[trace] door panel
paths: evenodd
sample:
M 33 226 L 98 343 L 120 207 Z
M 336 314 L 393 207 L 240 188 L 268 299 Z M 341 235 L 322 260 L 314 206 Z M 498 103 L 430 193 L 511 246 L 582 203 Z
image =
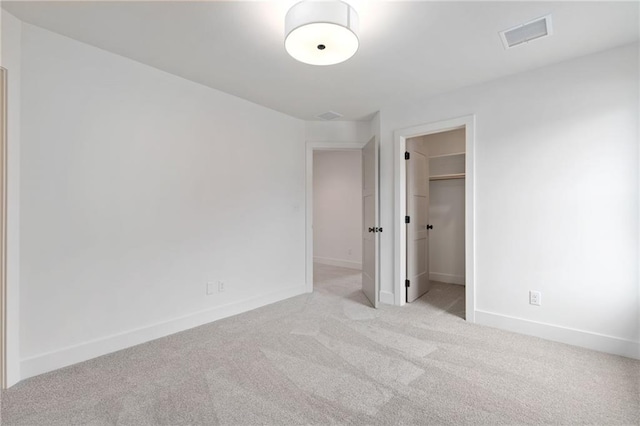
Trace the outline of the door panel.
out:
M 410 222 L 407 226 L 407 278 L 411 283 L 407 290 L 407 302 L 412 302 L 424 294 L 430 289 L 429 270 L 429 245 L 427 224 L 428 220 L 429 192 L 429 161 L 426 141 L 421 138 L 407 139 L 407 147 L 410 157 L 406 162 L 407 170 L 407 214 L 410 218 Z
M 362 193 L 363 217 L 363 257 L 362 290 L 374 308 L 378 308 L 379 279 L 378 268 L 379 246 L 379 241 L 378 232 L 370 232 L 371 228 L 375 230 L 379 223 L 378 200 L 378 143 L 374 136 L 363 148 L 362 153 L 363 187 Z

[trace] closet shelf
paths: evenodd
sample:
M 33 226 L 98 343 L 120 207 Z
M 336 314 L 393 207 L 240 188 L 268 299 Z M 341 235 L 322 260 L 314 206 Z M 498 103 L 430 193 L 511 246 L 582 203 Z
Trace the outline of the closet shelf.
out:
M 438 180 L 459 179 L 464 179 L 465 177 L 465 173 L 454 173 L 456 174 L 451 174 L 433 175 L 429 177 L 430 182 L 431 181 Z
M 430 156 L 428 157 L 431 159 L 441 158 L 445 157 L 458 156 L 462 156 L 466 155 L 466 152 L 453 152 L 455 153 L 450 153 L 438 154 Z

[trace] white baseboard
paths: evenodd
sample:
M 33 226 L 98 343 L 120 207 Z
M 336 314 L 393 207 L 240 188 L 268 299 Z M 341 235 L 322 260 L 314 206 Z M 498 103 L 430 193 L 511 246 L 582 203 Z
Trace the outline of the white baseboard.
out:
M 382 291 L 380 291 L 380 302 L 384 304 L 394 305 L 395 304 L 395 300 L 394 293 L 390 292 Z
M 221 319 L 232 316 L 302 294 L 306 293 L 306 286 L 303 285 L 278 291 L 254 298 L 204 310 L 166 321 L 86 342 L 21 360 L 21 380 L 94 358 L 199 326 Z
M 640 342 L 633 341 L 600 334 L 533 321 L 484 311 L 475 310 L 475 323 L 501 329 L 563 343 L 636 359 L 640 359 Z
M 318 263 L 333 266 L 343 267 L 353 269 L 362 270 L 362 263 L 358 262 L 351 261 L 338 259 L 319 257 L 314 257 L 314 263 Z
M 465 285 L 465 277 L 462 275 L 457 275 L 449 274 L 434 272 L 429 272 L 429 279 L 433 281 L 437 281 L 441 282 L 454 284 Z

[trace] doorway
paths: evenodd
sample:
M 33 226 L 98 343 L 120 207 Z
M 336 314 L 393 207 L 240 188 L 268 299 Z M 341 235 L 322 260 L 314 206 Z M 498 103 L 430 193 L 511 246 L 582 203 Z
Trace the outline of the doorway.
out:
M 323 265 L 352 268 L 361 270 L 362 277 L 360 289 L 372 307 L 377 308 L 379 291 L 378 256 L 379 251 L 378 200 L 378 141 L 374 138 L 365 144 L 347 143 L 307 143 L 307 208 L 306 279 L 308 292 L 314 292 L 314 261 Z M 340 170 L 341 164 L 348 167 Z
M 362 271 L 362 207 L 361 203 L 362 177 L 362 158 L 360 150 L 316 150 L 313 155 L 313 197 L 314 263 L 357 270 Z
M 407 215 L 405 219 L 407 238 L 407 260 L 406 303 L 413 302 L 431 290 L 433 283 L 438 284 L 439 291 L 447 290 L 446 284 L 464 285 L 464 241 L 465 225 L 464 221 L 465 157 L 465 128 L 460 128 L 407 139 L 405 156 L 406 166 Z
M 474 246 L 474 185 L 473 172 L 474 116 L 468 116 L 459 118 L 407 128 L 395 132 L 396 170 L 396 222 L 395 261 L 396 271 L 395 296 L 396 304 L 401 306 L 415 300 L 428 292 L 434 283 L 440 288 L 444 285 L 464 285 L 465 319 L 471 322 L 475 320 L 475 298 L 474 279 L 475 275 Z

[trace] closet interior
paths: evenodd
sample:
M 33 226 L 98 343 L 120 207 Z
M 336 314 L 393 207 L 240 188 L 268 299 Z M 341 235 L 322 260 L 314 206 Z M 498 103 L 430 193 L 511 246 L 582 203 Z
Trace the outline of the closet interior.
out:
M 466 152 L 465 128 L 453 130 L 407 139 L 407 216 L 405 220 L 407 231 L 407 302 L 412 302 L 430 290 L 434 282 L 465 285 L 465 172 Z
M 429 153 L 429 221 L 434 227 L 431 233 L 429 242 L 431 250 L 429 250 L 430 280 L 453 284 L 465 285 L 465 164 L 466 160 L 465 145 L 465 129 L 458 129 L 451 131 L 425 136 Z

